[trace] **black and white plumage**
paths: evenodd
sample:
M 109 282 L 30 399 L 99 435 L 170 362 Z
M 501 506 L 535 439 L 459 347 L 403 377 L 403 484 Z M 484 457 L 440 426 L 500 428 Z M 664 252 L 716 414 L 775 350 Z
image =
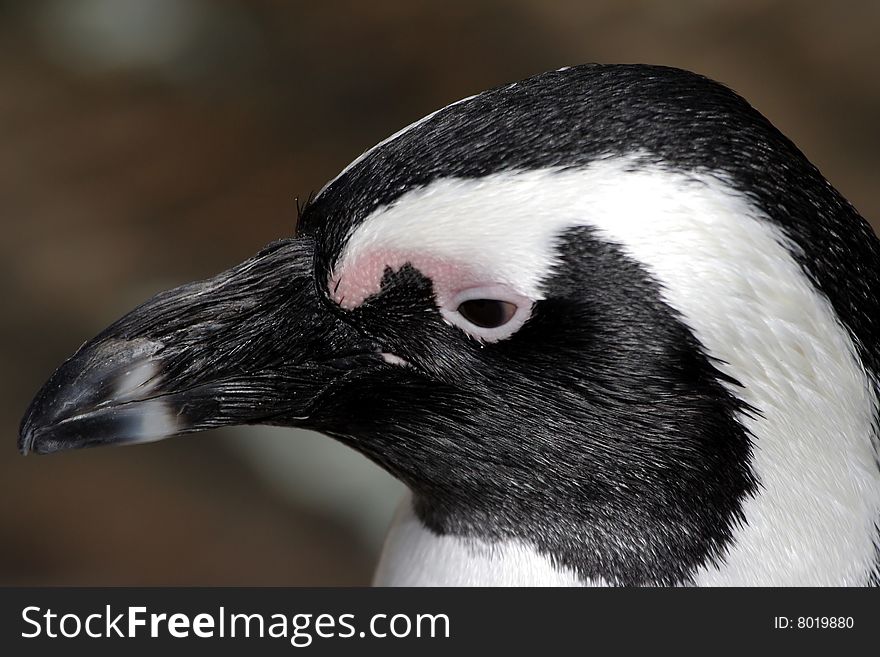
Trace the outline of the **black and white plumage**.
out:
M 113 442 L 140 442 L 232 423 L 268 423 L 315 428 L 361 451 L 408 485 L 412 493 L 394 522 L 376 578 L 382 584 L 803 585 L 877 585 L 880 566 L 880 401 L 880 244 L 868 225 L 792 144 L 746 102 L 723 86 L 691 73 L 662 67 L 591 65 L 554 71 L 465 99 L 427 116 L 365 153 L 326 186 L 303 212 L 297 237 L 274 243 L 251 260 L 211 280 L 162 293 L 108 328 L 59 368 L 34 401 L 22 425 L 20 449 L 41 452 Z

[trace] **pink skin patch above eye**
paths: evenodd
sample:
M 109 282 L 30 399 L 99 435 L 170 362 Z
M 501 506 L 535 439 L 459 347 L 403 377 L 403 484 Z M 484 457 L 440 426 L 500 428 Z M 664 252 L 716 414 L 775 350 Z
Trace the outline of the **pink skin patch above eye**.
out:
M 341 267 L 337 267 L 329 281 L 330 296 L 344 309 L 351 310 L 358 307 L 369 297 L 379 292 L 386 268 L 397 271 L 408 263 L 431 280 L 438 305 L 443 306 L 458 292 L 463 289 L 483 284 L 491 280 L 466 264 L 446 259 L 441 259 L 426 253 L 401 252 L 383 249 L 363 253 L 347 259 Z

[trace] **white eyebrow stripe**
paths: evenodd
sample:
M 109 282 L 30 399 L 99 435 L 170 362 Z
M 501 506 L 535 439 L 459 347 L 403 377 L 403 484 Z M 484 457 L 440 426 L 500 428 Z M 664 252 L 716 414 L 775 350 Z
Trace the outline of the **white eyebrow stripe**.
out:
M 352 231 L 335 270 L 337 276 L 366 249 L 428 250 L 438 258 L 474 264 L 527 297 L 540 300 L 545 294 L 543 286 L 558 264 L 557 241 L 566 230 L 585 225 L 641 263 L 661 286 L 664 301 L 678 312 L 720 370 L 743 384 L 743 388 L 727 386 L 730 393 L 758 409 L 762 415 L 738 417 L 755 441 L 751 465 L 763 488 L 744 502 L 745 524 L 737 527 L 722 565 L 705 567 L 694 577 L 697 584 L 749 585 L 864 584 L 876 557 L 877 520 L 880 516 L 880 479 L 874 445 L 878 404 L 876 374 L 865 370 L 851 337 L 824 294 L 817 290 L 792 256 L 796 246 L 720 173 L 708 171 L 679 172 L 652 165 L 635 156 L 603 158 L 581 168 L 508 171 L 476 179 L 441 178 L 376 210 Z M 793 561 L 791 554 L 808 555 Z

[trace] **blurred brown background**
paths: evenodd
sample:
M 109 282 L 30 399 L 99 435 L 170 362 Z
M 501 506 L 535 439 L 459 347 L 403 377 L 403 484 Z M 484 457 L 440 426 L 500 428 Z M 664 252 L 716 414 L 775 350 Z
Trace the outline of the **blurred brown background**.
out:
M 880 219 L 879 191 L 880 2 L 628 1 L 472 0 L 468 2 L 344 1 L 301 3 L 272 0 L 0 0 L 0 203 L 5 235 L 0 244 L 0 283 L 5 308 L 0 326 L 0 430 L 0 584 L 367 584 L 381 538 L 401 488 L 381 471 L 327 439 L 292 431 L 255 428 L 217 432 L 149 445 L 23 459 L 15 451 L 18 422 L 34 392 L 65 357 L 119 315 L 160 289 L 213 274 L 253 254 L 266 242 L 292 233 L 296 196 L 308 196 L 364 149 L 417 118 L 465 95 L 549 69 L 587 61 L 660 63 L 693 69 L 732 85 L 790 136 L 867 218 Z

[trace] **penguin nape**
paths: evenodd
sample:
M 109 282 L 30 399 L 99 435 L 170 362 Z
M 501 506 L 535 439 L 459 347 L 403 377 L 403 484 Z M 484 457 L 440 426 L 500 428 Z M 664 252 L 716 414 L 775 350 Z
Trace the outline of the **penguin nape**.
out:
M 376 577 L 378 585 L 878 585 L 880 581 L 880 243 L 868 224 L 789 140 L 732 90 L 693 73 L 652 65 L 586 65 L 553 71 L 461 100 L 415 122 L 357 158 L 302 210 L 297 233 L 216 277 L 159 294 L 102 331 L 59 368 L 35 397 L 22 423 L 19 446 L 23 453 L 152 440 L 225 425 L 262 423 L 315 429 L 350 445 L 403 481 L 411 491 L 392 526 Z

